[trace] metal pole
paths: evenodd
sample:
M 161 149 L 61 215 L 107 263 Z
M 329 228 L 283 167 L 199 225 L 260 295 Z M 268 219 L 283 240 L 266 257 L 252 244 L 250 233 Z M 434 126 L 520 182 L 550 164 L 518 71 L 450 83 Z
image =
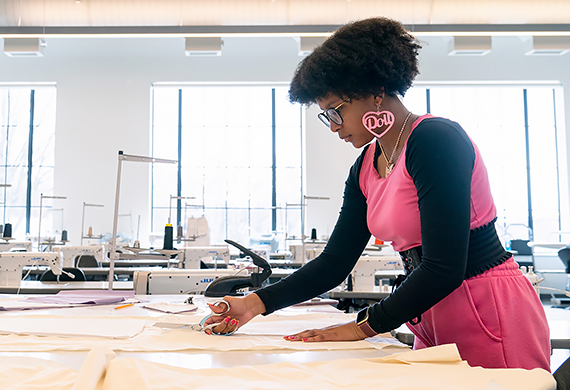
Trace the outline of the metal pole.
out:
M 82 222 L 81 227 L 82 225 L 81 232 L 81 239 L 80 241 L 82 247 L 83 245 L 84 230 L 84 226 L 85 208 L 85 202 L 83 202 Z
M 534 240 L 533 214 L 532 209 L 531 182 L 530 150 L 529 120 L 528 119 L 528 108 L 527 89 L 523 89 L 524 116 L 525 145 L 526 159 L 526 167 L 527 189 L 528 226 L 530 228 L 531 234 L 530 241 Z
M 39 218 L 38 237 L 38 252 L 41 252 L 41 221 L 42 209 L 43 193 L 41 193 L 40 198 L 40 203 Z
M 118 163 L 118 168 L 116 190 L 115 203 L 112 236 L 111 241 L 110 256 L 110 267 L 108 279 L 109 285 L 109 290 L 113 290 L 114 267 L 116 256 L 116 239 L 118 219 L 119 203 L 121 176 L 122 163 L 123 157 L 123 152 L 119 150 Z

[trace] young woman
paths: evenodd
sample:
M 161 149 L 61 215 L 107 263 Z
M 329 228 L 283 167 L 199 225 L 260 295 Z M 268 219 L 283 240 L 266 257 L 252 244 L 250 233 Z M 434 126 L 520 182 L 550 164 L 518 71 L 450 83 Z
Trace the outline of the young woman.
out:
M 405 322 L 415 336 L 415 349 L 455 342 L 463 359 L 471 365 L 489 368 L 542 368 L 550 371 L 550 346 L 548 325 L 538 296 L 509 253 L 504 250 L 495 231 L 496 211 L 491 194 L 486 170 L 478 149 L 458 124 L 446 119 L 411 113 L 397 96 L 403 96 L 418 73 L 417 58 L 420 45 L 398 22 L 384 18 L 373 18 L 345 25 L 300 63 L 290 87 L 290 100 L 306 104 L 317 103 L 323 111 L 318 116 L 338 137 L 363 151 L 351 169 L 346 182 L 343 205 L 335 228 L 323 253 L 290 276 L 243 298 L 226 297 L 232 308 L 226 318 L 213 318 L 212 322 L 223 320 L 213 333 L 229 333 L 259 314 L 267 314 L 326 292 L 341 283 L 351 271 L 372 234 L 379 239 L 390 241 L 404 261 L 407 277 L 390 296 L 360 312 L 356 321 L 326 328 L 309 330 L 285 338 L 292 341 L 358 340 L 395 329 Z

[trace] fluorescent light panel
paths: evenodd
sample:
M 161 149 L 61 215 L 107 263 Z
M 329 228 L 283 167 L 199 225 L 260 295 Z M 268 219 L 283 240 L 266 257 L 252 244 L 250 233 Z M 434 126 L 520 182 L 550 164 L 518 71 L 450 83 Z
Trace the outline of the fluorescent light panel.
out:
M 529 42 L 531 43 L 528 51 L 524 54 L 529 55 L 562 55 L 570 51 L 570 37 L 566 36 L 532 36 Z
M 40 41 L 40 38 L 4 38 L 4 50 L 5 54 L 11 57 L 43 57 L 43 48 Z
M 327 38 L 320 36 L 312 36 L 310 37 L 300 37 L 299 42 L 300 49 L 299 50 L 299 56 L 309 55 L 315 48 L 323 43 Z
M 457 56 L 480 56 L 488 54 L 492 48 L 492 40 L 491 36 L 454 36 L 450 42 L 450 45 L 448 55 Z
M 185 38 L 185 56 L 221 56 L 222 52 L 222 48 L 223 42 L 221 37 L 202 37 L 198 38 Z

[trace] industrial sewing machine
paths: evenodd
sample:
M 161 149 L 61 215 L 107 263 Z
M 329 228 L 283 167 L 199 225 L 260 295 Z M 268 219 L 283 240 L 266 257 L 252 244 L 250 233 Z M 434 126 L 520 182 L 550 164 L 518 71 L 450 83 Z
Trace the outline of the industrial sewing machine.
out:
M 221 259 L 227 264 L 229 264 L 230 257 L 229 246 L 195 246 L 182 248 L 183 253 L 184 267 L 186 269 L 200 269 L 200 262 Z
M 63 270 L 63 258 L 60 252 L 7 252 L 5 253 L 0 253 L 0 286 L 19 286 L 22 278 L 22 271 L 24 266 L 43 265 L 48 265 L 54 274 L 55 275 L 61 275 Z
M 224 240 L 229 244 L 233 245 L 252 258 L 255 265 L 262 271 L 249 273 L 247 267 L 239 270 L 231 269 L 167 269 L 148 271 L 136 271 L 133 275 L 135 294 L 203 294 L 208 297 L 222 297 L 226 295 L 238 295 L 244 290 L 261 287 L 262 283 L 271 275 L 271 267 L 263 258 L 232 240 Z
M 185 269 L 169 268 L 150 271 L 135 271 L 133 275 L 134 288 L 136 294 L 146 294 L 150 295 L 161 294 L 199 294 L 203 293 L 211 282 L 223 276 L 229 276 L 234 275 L 239 271 L 231 269 Z M 244 269 L 245 275 L 247 275 L 247 270 Z
M 401 258 L 398 254 L 370 255 L 365 254 L 360 257 L 351 273 L 352 281 L 352 291 L 373 291 L 376 284 L 376 279 L 380 278 L 379 287 L 380 291 L 387 290 L 388 293 L 391 288 L 390 281 L 395 279 L 399 275 L 404 275 L 404 270 Z
M 305 244 L 295 244 L 289 245 L 289 249 L 291 253 L 292 262 L 294 263 L 303 264 L 315 258 L 322 253 L 326 244 L 325 242 L 305 242 Z
M 32 248 L 32 245 L 31 241 L 12 241 L 0 240 L 0 252 L 7 252 L 24 251 L 31 252 Z
M 96 259 L 99 265 L 102 263 L 105 257 L 105 250 L 104 245 L 100 245 L 84 246 L 58 246 L 54 247 L 54 251 L 62 253 L 63 259 L 63 267 L 77 267 L 80 261 L 83 256 L 90 256 Z

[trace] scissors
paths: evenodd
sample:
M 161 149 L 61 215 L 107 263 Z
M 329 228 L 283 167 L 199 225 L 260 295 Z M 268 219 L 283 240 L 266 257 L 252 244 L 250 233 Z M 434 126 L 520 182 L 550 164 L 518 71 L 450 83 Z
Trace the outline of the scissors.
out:
M 223 303 L 227 305 L 227 308 L 221 313 L 217 313 L 213 312 L 204 317 L 199 323 L 190 324 L 182 323 L 176 323 L 158 322 L 153 325 L 155 326 L 167 328 L 182 328 L 187 327 L 192 330 L 200 332 L 204 332 L 213 328 L 221 323 L 217 323 L 211 324 L 204 326 L 206 321 L 213 316 L 222 316 L 230 311 L 230 304 L 225 300 L 219 300 L 210 305 L 212 306 L 218 306 Z M 220 334 L 212 332 L 212 334 L 224 336 L 229 336 L 234 334 L 238 330 L 236 329 L 231 332 Z

